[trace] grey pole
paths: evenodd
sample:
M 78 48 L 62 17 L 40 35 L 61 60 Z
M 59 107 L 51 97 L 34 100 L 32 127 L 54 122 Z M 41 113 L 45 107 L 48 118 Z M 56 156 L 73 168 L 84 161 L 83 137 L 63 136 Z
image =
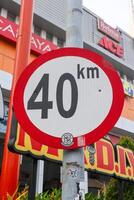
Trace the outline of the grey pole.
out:
M 37 163 L 37 170 L 36 185 L 36 194 L 39 194 L 43 192 L 43 184 L 44 170 L 44 161 L 42 160 L 38 160 Z
M 62 200 L 70 200 L 79 199 L 84 200 L 84 197 L 81 196 L 79 188 L 80 186 L 80 182 L 84 182 L 84 152 L 83 148 L 78 148 L 80 149 L 70 150 L 64 150 L 63 156 L 63 160 L 62 179 Z M 66 47 L 83 47 L 82 32 L 82 0 L 66 0 L 67 4 L 66 6 L 67 10 L 66 17 L 67 20 L 66 25 L 67 23 L 66 32 Z

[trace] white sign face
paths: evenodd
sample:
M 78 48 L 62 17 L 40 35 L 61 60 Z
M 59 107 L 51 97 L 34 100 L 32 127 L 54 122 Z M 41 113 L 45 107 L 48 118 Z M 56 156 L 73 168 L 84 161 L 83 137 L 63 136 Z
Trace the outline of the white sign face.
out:
M 112 93 L 112 89 L 111 84 L 107 76 L 101 68 L 92 62 L 84 58 L 80 58 L 75 56 L 64 57 L 56 58 L 46 63 L 41 65 L 31 76 L 26 85 L 24 92 L 24 104 L 25 110 L 29 118 L 35 126 L 43 132 L 45 132 L 52 136 L 57 137 L 62 137 L 63 134 L 69 132 L 75 137 L 81 136 L 82 135 L 93 130 L 97 127 L 103 122 L 110 110 L 112 103 L 113 98 Z
M 16 87 L 14 97 L 14 108 L 16 116 L 20 124 L 23 128 L 28 133 L 36 140 L 41 143 L 54 147 L 61 148 L 77 148 L 81 146 L 89 145 L 105 135 L 113 126 L 119 117 L 123 106 L 123 91 L 122 84 L 118 75 L 114 69 L 112 69 L 110 64 L 97 54 L 87 50 L 72 48 L 66 48 L 53 51 L 40 57 L 28 66 L 21 75 Z
M 1 87 L 0 88 L 0 119 L 3 119 L 4 117 L 4 104 L 2 92 Z

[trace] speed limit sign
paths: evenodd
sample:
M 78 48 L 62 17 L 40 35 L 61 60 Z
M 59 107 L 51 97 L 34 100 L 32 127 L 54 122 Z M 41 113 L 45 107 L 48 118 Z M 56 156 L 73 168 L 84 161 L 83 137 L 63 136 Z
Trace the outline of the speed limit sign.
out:
M 66 149 L 70 149 L 77 148 L 91 144 L 104 136 L 114 126 L 120 115 L 122 110 L 124 98 L 122 84 L 117 73 L 105 59 L 99 55 L 91 51 L 78 48 L 64 48 L 49 52 L 49 53 L 42 55 L 30 64 L 22 73 L 17 83 L 14 94 L 14 110 L 19 123 L 22 127 L 32 138 L 45 145 L 57 148 Z

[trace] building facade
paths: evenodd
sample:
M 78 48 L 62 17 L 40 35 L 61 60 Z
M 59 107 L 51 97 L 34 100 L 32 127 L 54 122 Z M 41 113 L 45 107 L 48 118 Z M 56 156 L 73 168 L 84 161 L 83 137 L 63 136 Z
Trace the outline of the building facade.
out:
M 122 135 L 134 136 L 134 39 L 118 27 L 114 28 L 107 24 L 104 20 L 97 16 L 86 8 L 83 7 L 83 24 L 82 28 L 83 34 L 83 46 L 84 48 L 93 50 L 103 56 L 112 63 L 113 67 L 117 70 L 121 78 L 124 89 L 124 94 L 125 98 L 124 107 L 120 118 L 113 129 L 107 134 L 107 139 L 111 141 L 113 145 L 118 143 L 119 139 Z M 8 114 L 9 99 L 14 68 L 16 46 L 16 42 L 19 19 L 20 0 L 1 0 L 0 3 L 0 84 L 2 91 L 4 102 L 4 117 L 0 119 L 0 168 L 2 163 L 3 148 Z M 46 53 L 54 49 L 65 47 L 66 39 L 66 0 L 38 0 L 40 1 L 35 1 L 31 45 L 31 53 L 29 63 L 35 59 L 41 54 Z M 56 164 L 52 161 L 56 159 L 54 156 L 49 156 L 50 160 L 46 162 L 44 171 L 50 171 L 44 177 L 44 189 L 47 189 L 53 185 L 60 186 L 60 162 Z M 31 164 L 31 158 L 24 156 L 21 165 L 21 172 L 20 178 L 22 187 L 23 185 L 28 184 Z M 88 172 L 90 178 L 94 179 L 94 186 L 89 184 L 90 188 L 101 187 L 101 182 L 96 182 L 99 178 L 97 174 Z M 104 175 L 103 180 L 108 179 Z

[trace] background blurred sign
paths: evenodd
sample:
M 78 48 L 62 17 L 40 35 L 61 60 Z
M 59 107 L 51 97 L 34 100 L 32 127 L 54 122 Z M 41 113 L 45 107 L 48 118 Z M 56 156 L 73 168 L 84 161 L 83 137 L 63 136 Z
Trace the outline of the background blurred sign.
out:
M 134 85 L 133 84 L 128 82 L 127 80 L 121 79 L 123 84 L 124 92 L 125 94 L 129 96 L 134 98 Z

